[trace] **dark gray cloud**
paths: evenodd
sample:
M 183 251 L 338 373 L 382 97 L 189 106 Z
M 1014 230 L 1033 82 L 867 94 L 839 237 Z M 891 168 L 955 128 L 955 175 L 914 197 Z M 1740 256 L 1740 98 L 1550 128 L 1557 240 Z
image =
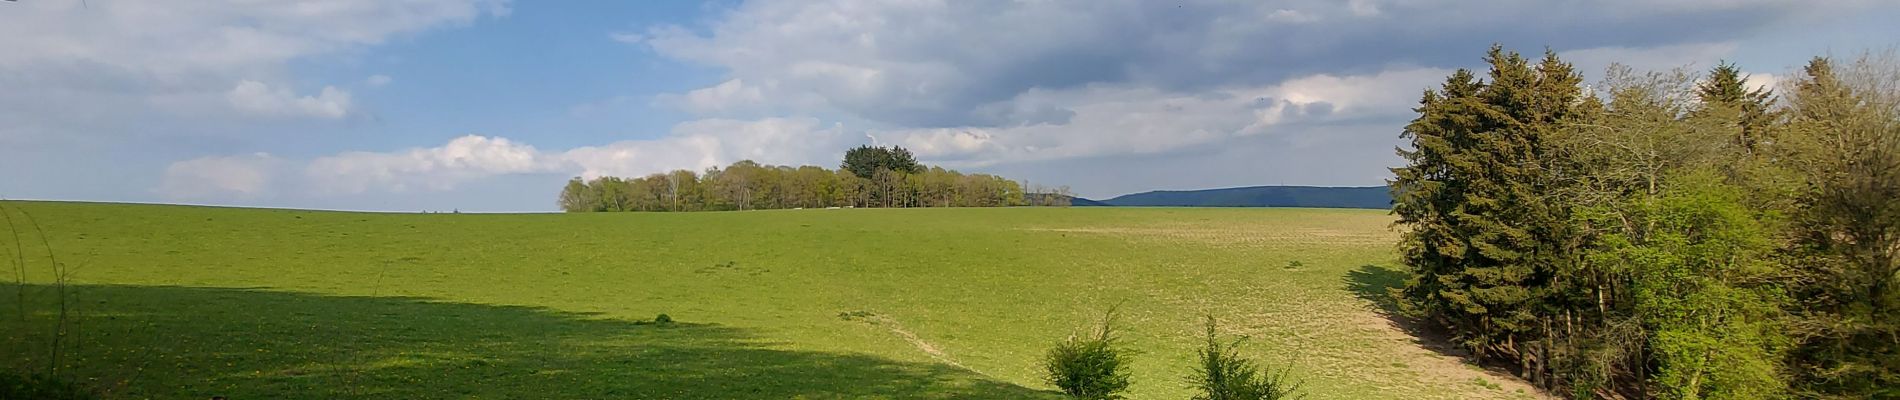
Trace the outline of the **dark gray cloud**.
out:
M 1611 46 L 1633 48 L 1733 40 L 1779 22 L 1836 15 L 1878 5 L 1776 1 L 1647 2 L 1634 0 L 1525 2 L 1409 1 L 1102 1 L 1070 2 L 961 1 L 912 3 L 841 1 L 758 1 L 742 4 L 698 31 L 675 27 L 655 29 L 647 42 L 667 56 L 729 69 L 733 76 L 764 87 L 768 99 L 815 94 L 822 104 L 870 120 L 911 127 L 994 126 L 1039 122 L 1037 113 L 1010 120 L 985 111 L 1030 89 L 1063 90 L 1094 84 L 1138 85 L 1166 90 L 1193 91 L 1241 85 L 1264 85 L 1311 74 L 1368 75 L 1398 65 L 1437 67 L 1471 65 L 1488 44 L 1496 42 L 1531 51 L 1547 46 L 1560 51 Z
M 1303 127 L 1298 134 L 1279 136 L 1249 136 L 1150 154 L 1126 154 L 1005 164 L 975 169 L 1051 186 L 1067 185 L 1084 197 L 1103 199 L 1125 194 L 1157 190 L 1186 190 L 1226 187 L 1269 185 L 1364 186 L 1382 185 L 1390 175 L 1387 169 L 1401 162 L 1394 152 L 1398 131 L 1404 121 L 1380 121 L 1338 125 Z

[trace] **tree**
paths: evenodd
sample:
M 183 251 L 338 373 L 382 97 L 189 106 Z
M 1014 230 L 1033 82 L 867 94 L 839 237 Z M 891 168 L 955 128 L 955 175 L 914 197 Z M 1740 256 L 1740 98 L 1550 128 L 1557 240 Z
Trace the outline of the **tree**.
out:
M 595 211 L 632 211 L 631 202 L 631 192 L 628 184 L 624 179 L 616 177 L 602 177 L 594 179 L 588 186 L 592 197 L 598 201 L 594 205 Z
M 1733 64 L 1724 62 L 1712 69 L 1706 79 L 1696 86 L 1695 93 L 1705 106 L 1704 112 L 1717 113 L 1733 121 L 1735 135 L 1730 139 L 1732 143 L 1746 153 L 1752 154 L 1768 140 L 1767 135 L 1769 126 L 1777 116 L 1770 108 L 1775 100 L 1771 89 L 1764 87 L 1752 89 L 1745 88 L 1749 77 Z
M 1900 90 L 1893 83 L 1900 80 L 1900 65 L 1889 52 L 1885 57 L 1866 56 L 1845 67 L 1836 67 L 1829 58 L 1812 59 L 1789 95 L 1791 119 L 1783 140 L 1785 161 L 1808 178 L 1794 226 L 1797 281 L 1793 289 L 1803 301 L 1797 309 L 1803 344 L 1795 351 L 1794 362 L 1805 396 L 1841 398 L 1900 398 L 1900 339 L 1900 293 L 1896 293 L 1900 278 Z
M 1732 398 L 1772 398 L 1786 392 L 1787 384 L 1779 372 L 1781 353 L 1790 344 L 1778 317 L 1786 299 L 1771 285 L 1764 284 L 1781 269 L 1771 258 L 1776 246 L 1769 228 L 1775 221 L 1774 213 L 1749 208 L 1740 187 L 1724 184 L 1720 175 L 1707 167 L 1671 177 L 1671 184 L 1660 194 L 1641 193 L 1626 197 L 1618 216 L 1636 222 L 1602 236 L 1599 247 L 1591 252 L 1590 261 L 1607 270 L 1622 271 L 1629 284 L 1629 321 L 1637 323 L 1646 335 L 1637 354 L 1650 354 L 1656 397 L 1671 399 Z
M 867 145 L 847 150 L 840 168 L 846 170 L 861 178 L 874 179 L 878 170 L 888 170 L 901 173 L 910 174 L 921 172 L 923 168 L 909 151 L 900 147 L 877 147 Z
M 571 179 L 556 200 L 564 212 L 616 211 L 687 211 L 772 209 L 841 206 L 872 207 L 991 207 L 1024 205 L 1023 189 L 1014 182 L 991 175 L 962 173 L 952 170 L 916 164 L 907 151 L 900 148 L 886 149 L 868 147 L 854 150 L 870 149 L 890 157 L 896 169 L 878 167 L 868 180 L 846 169 L 831 170 L 809 165 L 799 167 L 764 165 L 748 160 L 736 162 L 723 168 L 714 167 L 699 175 L 686 169 L 634 178 L 601 177 L 590 180 Z
M 1402 245 L 1405 260 L 1415 274 L 1400 293 L 1404 309 L 1449 328 L 1458 341 L 1480 356 L 1495 355 L 1520 361 L 1524 373 L 1539 382 L 1548 376 L 1548 343 L 1542 340 L 1550 322 L 1542 309 L 1547 287 L 1557 267 L 1572 260 L 1575 244 L 1561 240 L 1569 226 L 1567 209 L 1548 200 L 1557 184 L 1554 172 L 1561 160 L 1551 156 L 1551 140 L 1561 125 L 1579 116 L 1580 77 L 1551 51 L 1535 67 L 1519 55 L 1494 46 L 1484 60 L 1490 65 L 1489 82 L 1480 82 L 1468 71 L 1457 71 L 1437 93 L 1426 93 L 1418 109 L 1420 116 L 1407 126 L 1404 136 L 1412 139 L 1414 149 L 1399 151 L 1410 163 L 1393 171 L 1397 177 L 1392 183 L 1399 223 L 1409 228 Z
M 586 212 L 595 211 L 594 199 L 590 196 L 590 192 L 586 184 L 578 177 L 570 179 L 564 187 L 557 201 L 557 205 L 565 212 Z
M 1869 56 L 1843 67 L 1821 57 L 1809 63 L 1780 104 L 1767 89 L 1748 89 L 1739 68 L 1726 62 L 1702 76 L 1682 71 L 1642 74 L 1614 66 L 1600 91 L 1580 95 L 1568 66 L 1549 54 L 1535 66 L 1493 47 L 1487 81 L 1458 70 L 1437 90 L 1426 92 L 1402 136 L 1412 141 L 1391 185 L 1403 234 L 1400 255 L 1413 275 L 1396 294 L 1403 312 L 1444 328 L 1480 357 L 1513 360 L 1534 383 L 1583 397 L 1694 398 L 1900 398 L 1900 275 L 1900 84 L 1900 61 Z

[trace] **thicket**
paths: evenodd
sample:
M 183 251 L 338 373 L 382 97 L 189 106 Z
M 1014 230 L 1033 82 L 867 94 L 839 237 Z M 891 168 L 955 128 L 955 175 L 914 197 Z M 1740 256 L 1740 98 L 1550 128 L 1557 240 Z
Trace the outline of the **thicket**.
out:
M 1024 184 L 993 175 L 971 174 L 922 165 L 905 149 L 864 146 L 848 150 L 839 169 L 831 170 L 816 166 L 772 166 L 744 160 L 723 168 L 714 167 L 702 173 L 684 169 L 634 178 L 602 177 L 589 180 L 570 179 L 561 192 L 557 204 L 566 212 L 649 211 L 707 211 L 838 207 L 994 207 L 1030 205 L 1030 200 L 1045 198 L 1026 193 Z M 1057 204 L 1043 201 L 1033 205 L 1066 205 L 1066 196 Z
M 1613 66 L 1602 84 L 1585 86 L 1574 68 L 1549 51 L 1536 61 L 1494 46 L 1484 59 L 1488 72 L 1455 71 L 1439 89 L 1426 91 L 1402 137 L 1411 140 L 1391 186 L 1403 233 L 1401 258 L 1413 276 L 1394 293 L 1403 312 L 1445 332 L 1477 357 L 1509 361 L 1533 384 L 1577 397 L 1673 398 L 1900 398 L 1900 295 L 1894 290 L 1900 250 L 1900 67 L 1891 54 L 1865 55 L 1844 65 L 1819 57 L 1775 89 L 1750 87 L 1738 66 L 1722 63 L 1705 74 L 1682 71 L 1644 73 Z
M 1224 342 L 1219 339 L 1215 318 L 1208 316 L 1205 325 L 1205 345 L 1198 353 L 1199 363 L 1189 381 L 1198 393 L 1191 399 L 1196 400 L 1290 400 L 1304 397 L 1299 393 L 1300 384 L 1292 379 L 1290 369 L 1285 367 L 1264 367 L 1254 360 L 1239 355 L 1240 339 Z
M 1114 313 L 1111 309 L 1104 317 L 1099 326 L 1091 332 L 1071 335 L 1051 349 L 1043 359 L 1045 379 L 1064 393 L 1074 398 L 1088 400 L 1108 400 L 1124 398 L 1122 394 L 1131 384 L 1129 365 L 1132 360 L 1133 351 L 1123 346 L 1115 334 Z

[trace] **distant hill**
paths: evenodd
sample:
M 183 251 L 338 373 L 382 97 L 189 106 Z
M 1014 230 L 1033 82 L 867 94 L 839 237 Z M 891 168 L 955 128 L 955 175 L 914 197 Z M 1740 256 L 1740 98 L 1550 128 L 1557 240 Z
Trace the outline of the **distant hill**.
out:
M 1067 198 L 1072 206 L 1112 206 L 1104 202 L 1078 197 L 1068 196 L 1046 193 L 1026 193 L 1024 196 L 1026 202 L 1030 204 L 1045 204 L 1045 198 L 1052 197 L 1060 197 Z
M 1077 206 L 1175 206 L 1198 207 L 1293 207 L 1385 209 L 1390 207 L 1391 200 L 1388 188 L 1383 186 L 1362 187 L 1264 186 L 1181 191 L 1155 191 L 1125 195 L 1101 201 L 1077 198 L 1072 203 Z

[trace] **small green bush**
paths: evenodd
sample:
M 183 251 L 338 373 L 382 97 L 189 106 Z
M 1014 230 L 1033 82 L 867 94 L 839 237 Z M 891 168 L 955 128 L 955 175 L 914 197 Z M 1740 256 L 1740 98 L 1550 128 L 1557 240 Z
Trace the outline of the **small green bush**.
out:
M 1059 388 L 1063 393 L 1079 399 L 1094 400 L 1122 399 L 1121 393 L 1130 386 L 1129 365 L 1133 351 L 1120 347 L 1113 330 L 1113 310 L 1103 319 L 1101 326 L 1090 336 L 1071 336 L 1058 344 L 1046 354 L 1044 361 L 1047 382 Z
M 872 312 L 863 310 L 857 310 L 853 311 L 839 312 L 838 317 L 842 320 L 850 321 L 853 320 L 866 320 L 872 317 L 876 316 L 876 314 Z
M 659 324 L 670 324 L 675 321 L 667 314 L 661 313 L 654 319 L 654 323 Z
M 1189 382 L 1201 392 L 1192 398 L 1196 400 L 1271 400 L 1294 399 L 1302 397 L 1297 391 L 1299 384 L 1288 380 L 1289 371 L 1283 368 L 1265 372 L 1252 360 L 1242 358 L 1236 349 L 1239 341 L 1222 343 L 1217 336 L 1215 319 L 1209 315 L 1206 324 L 1206 347 L 1198 351 L 1200 362 Z

